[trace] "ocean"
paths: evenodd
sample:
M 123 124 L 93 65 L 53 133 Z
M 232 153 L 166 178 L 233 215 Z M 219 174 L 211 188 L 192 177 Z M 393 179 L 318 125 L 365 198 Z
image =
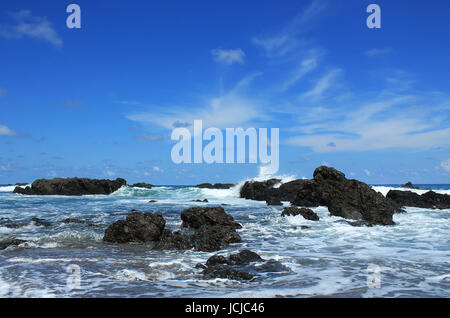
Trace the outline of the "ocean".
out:
M 0 186 L 0 241 L 13 238 L 27 241 L 0 251 L 0 297 L 302 297 L 321 296 L 344 297 L 450 297 L 450 210 L 431 210 L 406 207 L 407 213 L 393 215 L 396 226 L 353 227 L 339 217 L 331 216 L 326 207 L 313 208 L 320 218 L 318 222 L 305 220 L 300 216 L 280 217 L 282 207 L 267 207 L 266 203 L 238 198 L 240 184 L 228 190 L 201 189 L 189 186 L 157 186 L 151 189 L 123 187 L 112 195 L 60 196 L 25 196 L 12 194 L 14 186 Z M 119 244 L 103 243 L 102 238 L 107 226 L 129 214 L 132 209 L 161 213 L 167 221 L 167 228 L 174 230 L 181 226 L 180 211 L 193 206 L 221 206 L 244 226 L 238 231 L 244 241 L 214 253 L 194 251 L 155 251 L 145 244 Z M 252 250 L 264 258 L 278 261 L 284 266 L 259 274 L 254 281 L 242 282 L 224 279 L 205 280 L 194 265 L 205 262 L 211 255 L 236 253 L 243 249 Z M 440 193 L 450 194 L 450 185 L 420 185 Z M 372 187 L 385 195 L 391 189 L 397 189 L 401 185 L 378 185 Z M 66 218 L 75 218 L 88 223 L 63 223 Z M 50 224 L 42 225 L 33 221 L 34 216 Z M 208 198 L 208 204 L 189 201 Z M 412 190 L 422 194 L 427 190 Z

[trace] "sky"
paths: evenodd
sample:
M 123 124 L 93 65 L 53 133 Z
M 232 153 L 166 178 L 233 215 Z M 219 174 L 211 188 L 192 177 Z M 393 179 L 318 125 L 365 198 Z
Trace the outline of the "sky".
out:
M 235 0 L 153 1 L 85 0 L 59 1 L 4 0 L 0 6 L 0 184 L 32 181 L 39 178 L 67 177 L 124 178 L 130 183 L 142 181 L 157 184 L 195 184 L 203 182 L 235 182 L 257 176 L 261 169 L 260 163 L 232 164 L 176 164 L 171 160 L 172 132 L 175 127 L 192 127 L 193 120 L 203 120 L 204 128 L 279 128 L 280 174 L 310 178 L 315 168 L 321 165 L 332 166 L 344 172 L 346 176 L 372 184 L 400 184 L 410 180 L 418 184 L 450 183 L 450 2 L 446 0 L 417 1 L 353 0 L 239 1 Z M 81 7 L 81 29 L 68 29 L 66 7 L 73 2 Z M 381 28 L 369 29 L 366 24 L 368 4 L 377 3 L 381 9 Z

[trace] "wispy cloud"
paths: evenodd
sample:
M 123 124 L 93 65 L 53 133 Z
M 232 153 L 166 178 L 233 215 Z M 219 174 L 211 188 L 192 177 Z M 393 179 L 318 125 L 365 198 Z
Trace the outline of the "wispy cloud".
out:
M 317 60 L 317 56 L 314 56 L 303 59 L 291 75 L 289 79 L 283 84 L 283 89 L 286 90 L 288 89 L 301 79 L 306 75 L 311 72 L 316 68 L 318 64 Z
M 230 65 L 234 63 L 238 63 L 243 64 L 244 62 L 245 54 L 243 50 L 239 48 L 237 49 L 231 49 L 227 50 L 223 49 L 215 49 L 211 51 L 212 56 L 213 54 L 214 61 L 219 62 L 221 62 Z
M 440 167 L 441 165 L 441 169 L 442 167 L 445 171 L 450 172 L 450 159 L 448 159 L 446 160 L 441 162 Z
M 304 98 L 318 99 L 322 98 L 324 93 L 332 86 L 333 82 L 338 76 L 342 71 L 339 69 L 333 69 L 327 73 L 317 81 L 312 89 L 301 95 Z
M 150 135 L 146 133 L 142 133 L 142 134 L 136 136 L 136 139 L 140 141 L 147 142 L 155 142 L 159 141 L 163 139 L 163 136 L 161 135 Z
M 320 121 L 304 125 L 297 128 L 302 135 L 290 138 L 288 144 L 312 148 L 315 152 L 362 151 L 373 151 L 391 149 L 425 150 L 445 146 L 450 146 L 450 129 L 445 124 L 448 116 L 434 106 L 440 103 L 431 99 L 430 95 L 426 94 L 422 96 L 412 95 L 405 95 L 382 99 L 372 102 L 362 102 L 358 100 L 343 108 L 330 113 L 331 117 Z M 330 147 L 331 142 L 334 146 Z
M 4 125 L 0 125 L 0 136 L 13 136 L 17 135 L 17 133 L 6 126 Z
M 163 127 L 171 130 L 178 127 L 191 127 L 194 121 L 198 119 L 203 121 L 204 128 L 211 127 L 223 128 L 236 127 L 248 125 L 253 121 L 266 118 L 261 109 L 264 103 L 245 96 L 241 91 L 249 85 L 251 80 L 256 77 L 252 74 L 242 80 L 230 91 L 216 97 L 209 98 L 201 102 L 195 102 L 196 106 L 182 105 L 184 106 L 160 107 L 152 107 L 150 111 L 130 113 L 126 117 L 127 119 L 147 125 Z
M 0 35 L 6 38 L 20 39 L 24 37 L 29 37 L 43 40 L 51 44 L 56 47 L 60 47 L 63 45 L 63 41 L 46 17 L 33 16 L 31 11 L 27 10 L 21 10 L 21 11 L 9 13 L 9 15 L 14 22 L 8 25 L 0 25 Z
M 389 54 L 393 52 L 394 51 L 390 48 L 375 48 L 365 51 L 365 54 L 369 57 L 383 56 Z
M 327 1 L 313 0 L 304 10 L 300 12 L 288 23 L 279 31 L 268 35 L 254 37 L 252 41 L 254 44 L 263 48 L 267 56 L 273 58 L 281 58 L 293 53 L 299 52 L 299 48 L 307 42 L 305 39 L 298 38 L 300 34 L 305 32 L 308 28 L 308 24 L 314 19 L 318 17 L 328 6 Z

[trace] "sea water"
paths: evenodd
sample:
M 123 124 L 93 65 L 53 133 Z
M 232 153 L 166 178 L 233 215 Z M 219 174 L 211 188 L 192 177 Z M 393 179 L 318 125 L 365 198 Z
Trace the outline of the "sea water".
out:
M 288 297 L 332 296 L 337 297 L 450 297 L 450 210 L 432 210 L 406 207 L 407 213 L 394 215 L 395 226 L 354 227 L 339 217 L 331 216 L 326 207 L 313 208 L 320 218 L 318 222 L 305 220 L 300 216 L 280 217 L 282 207 L 267 207 L 266 203 L 238 198 L 240 184 L 228 190 L 203 189 L 187 186 L 157 186 L 151 189 L 123 187 L 112 195 L 58 196 L 27 196 L 12 194 L 14 187 L 0 185 L 0 241 L 14 238 L 28 241 L 17 246 L 12 246 L 0 251 L 0 297 Z M 149 212 L 161 213 L 167 221 L 167 228 L 174 230 L 181 226 L 180 211 L 193 206 L 214 206 L 221 205 L 244 227 L 238 231 L 244 241 L 214 253 L 194 251 L 157 251 L 151 249 L 151 244 L 112 244 L 101 241 L 107 225 L 124 218 L 133 209 Z M 279 261 L 284 266 L 264 271 L 252 282 L 240 282 L 224 279 L 205 280 L 194 266 L 198 263 L 204 263 L 211 255 L 235 253 L 243 249 L 250 249 L 265 258 Z M 423 185 L 440 193 L 450 194 L 450 185 Z M 73 268 L 79 268 L 79 285 L 75 288 L 69 284 L 74 273 Z M 385 195 L 390 189 L 399 188 L 399 185 L 372 186 Z M 373 267 L 378 269 L 379 284 L 370 284 Z M 31 220 L 36 217 L 49 222 L 50 226 L 38 225 Z M 61 222 L 68 218 L 83 220 L 84 224 Z M 194 200 L 206 198 L 208 203 L 190 202 Z M 411 190 L 422 194 L 427 190 Z

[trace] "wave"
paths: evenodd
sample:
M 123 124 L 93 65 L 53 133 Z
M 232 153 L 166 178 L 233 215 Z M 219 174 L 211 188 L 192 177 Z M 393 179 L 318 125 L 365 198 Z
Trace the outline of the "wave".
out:
M 14 190 L 17 186 L 15 185 L 7 185 L 5 186 L 0 186 L 0 192 L 13 192 Z M 26 184 L 28 185 L 20 186 L 21 188 L 25 188 L 27 186 L 31 186 L 31 184 Z

